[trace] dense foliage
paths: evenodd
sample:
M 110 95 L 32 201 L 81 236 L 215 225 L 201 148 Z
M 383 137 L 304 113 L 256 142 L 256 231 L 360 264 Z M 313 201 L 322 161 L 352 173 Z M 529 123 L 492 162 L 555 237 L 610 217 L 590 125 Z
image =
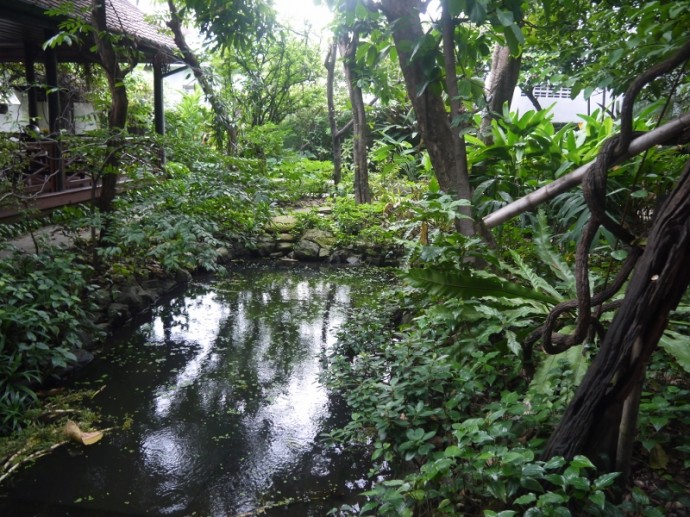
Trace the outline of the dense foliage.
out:
M 9 253 L 0 263 L 0 431 L 8 433 L 38 422 L 36 389 L 73 362 L 81 344 L 100 337 L 89 302 L 104 285 L 139 284 L 152 277 L 173 277 L 183 271 L 218 271 L 227 257 L 251 255 L 266 237 L 273 215 L 291 213 L 296 220 L 295 235 L 314 229 L 326 232 L 340 249 L 379 246 L 397 250 L 401 263 L 399 284 L 374 295 L 342 331 L 326 377 L 331 387 L 343 393 L 352 411 L 351 422 L 325 438 L 372 453 L 372 485 L 360 503 L 333 510 L 333 514 L 416 515 L 662 515 L 690 505 L 683 471 L 690 465 L 686 435 L 690 428 L 688 331 L 690 311 L 686 296 L 671 315 L 654 353 L 640 361 L 637 431 L 627 466 L 591 447 L 566 457 L 549 454 L 548 443 L 599 354 L 629 281 L 624 278 L 609 300 L 586 308 L 593 316 L 581 340 L 558 352 L 538 345 L 546 333 L 560 339 L 579 327 L 578 299 L 609 289 L 630 257 L 646 248 L 652 222 L 679 181 L 687 155 L 687 137 L 680 136 L 632 156 L 620 152 L 606 167 L 603 195 L 606 216 L 621 222 L 634 237 L 627 242 L 609 225 L 599 227 L 584 240 L 595 214 L 589 184 L 538 200 L 539 206 L 489 231 L 481 225 L 483 218 L 603 157 L 618 134 L 645 135 L 688 112 L 688 2 L 636 1 L 564 2 L 557 0 L 529 3 L 506 0 L 447 0 L 421 18 L 428 2 L 413 0 L 333 1 L 335 47 L 339 42 L 349 83 L 370 99 L 353 135 L 347 129 L 355 97 L 345 98 L 345 80 L 338 72 L 334 106 L 327 106 L 322 53 L 311 34 L 278 27 L 269 1 L 178 1 L 183 17 L 193 15 L 214 49 L 205 57 L 217 92 L 232 119 L 233 149 L 218 142 L 217 114 L 198 90 L 187 94 L 167 116 L 167 134 L 140 138 L 151 118 L 146 82 L 129 75 L 125 84 L 131 100 L 118 170 L 133 186 L 118 194 L 111 213 L 89 204 L 61 209 L 49 218 L 75 243 L 73 250 L 56 249 L 38 240 L 34 254 Z M 537 85 L 572 87 L 573 94 L 605 88 L 617 96 L 636 84 L 635 78 L 675 55 L 678 61 L 613 105 L 601 106 L 567 124 L 554 124 L 550 109 L 517 113 L 494 106 L 503 66 L 497 56 L 507 49 L 506 62 L 521 72 L 512 79 L 527 89 Z M 63 141 L 96 180 L 105 176 L 112 135 L 103 130 Z M 26 164 L 7 156 L 25 151 L 19 139 L 1 138 L 0 204 L 31 201 L 14 180 Z M 363 148 L 372 203 L 357 203 L 355 163 L 364 137 L 371 140 Z M 103 123 L 113 99 L 97 75 L 92 100 Z M 23 221 L 0 228 L 6 240 L 37 227 L 26 211 Z M 621 416 L 601 412 L 601 428 L 615 434 L 625 427 Z M 344 165 L 343 181 L 333 184 L 334 152 Z

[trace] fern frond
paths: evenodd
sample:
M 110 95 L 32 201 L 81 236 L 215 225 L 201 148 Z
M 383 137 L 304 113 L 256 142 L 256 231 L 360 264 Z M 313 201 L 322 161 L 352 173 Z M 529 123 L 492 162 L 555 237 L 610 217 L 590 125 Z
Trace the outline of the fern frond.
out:
M 519 276 L 529 282 L 534 290 L 545 291 L 555 298 L 562 299 L 563 297 L 558 291 L 545 280 L 538 275 L 532 268 L 528 266 L 517 252 L 511 250 L 510 253 L 515 263 L 518 267 L 518 272 Z
M 556 276 L 562 280 L 567 288 L 567 292 L 575 292 L 575 277 L 569 266 L 563 261 L 561 257 L 552 247 L 550 241 L 552 236 L 549 230 L 545 212 L 541 209 L 537 215 L 536 219 L 535 234 L 533 240 L 536 246 L 537 253 L 541 260 L 553 271 Z
M 424 289 L 435 295 L 453 297 L 465 299 L 493 297 L 513 300 L 515 302 L 521 299 L 528 301 L 536 301 L 556 305 L 560 299 L 549 294 L 531 289 L 490 274 L 477 272 L 473 274 L 456 271 L 447 271 L 412 269 L 403 276 L 412 286 Z

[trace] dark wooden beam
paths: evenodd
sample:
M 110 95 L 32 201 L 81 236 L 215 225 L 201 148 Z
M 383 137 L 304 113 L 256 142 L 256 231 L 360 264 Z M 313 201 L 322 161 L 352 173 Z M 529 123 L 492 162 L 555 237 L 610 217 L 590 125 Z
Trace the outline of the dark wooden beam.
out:
M 86 202 L 92 200 L 92 186 L 60 192 L 39 195 L 29 206 L 44 212 L 50 210 L 63 206 Z M 26 208 L 0 208 L 0 220 L 7 220 L 12 218 L 23 212 Z M 100 187 L 97 187 L 96 197 L 100 196 Z

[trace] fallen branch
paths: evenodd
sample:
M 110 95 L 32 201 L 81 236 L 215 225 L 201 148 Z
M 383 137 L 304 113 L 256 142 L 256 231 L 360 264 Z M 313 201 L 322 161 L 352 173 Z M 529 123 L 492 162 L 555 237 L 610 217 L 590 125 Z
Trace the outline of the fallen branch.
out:
M 36 451 L 26 456 L 22 457 L 22 455 L 28 452 L 31 448 L 31 446 L 25 447 L 15 453 L 4 462 L 0 471 L 0 484 L 21 466 L 29 462 L 34 461 L 50 453 L 61 446 L 68 444 L 71 441 L 68 439 L 56 443 L 42 449 Z M 119 429 L 119 427 L 110 427 L 97 432 L 102 435 L 113 430 Z M 74 437 L 70 435 L 70 439 L 74 439 Z
M 11 460 L 17 457 L 19 453 L 14 455 L 4 466 L 2 475 L 0 475 L 0 484 L 14 472 L 20 466 L 26 463 L 37 459 L 48 454 L 59 447 L 68 443 L 69 441 L 65 440 L 52 445 L 49 447 L 35 452 L 23 458 L 19 461 L 8 468 L 4 468 L 8 466 Z M 24 448 L 20 453 L 26 450 Z
M 594 160 L 578 168 L 574 171 L 484 217 L 483 222 L 487 228 L 493 228 L 524 212 L 531 210 L 579 184 L 594 165 Z M 627 154 L 619 159 L 616 163 L 620 163 L 657 145 L 675 143 L 676 139 L 686 131 L 690 129 L 690 113 L 687 113 L 672 121 L 633 140 L 630 144 Z

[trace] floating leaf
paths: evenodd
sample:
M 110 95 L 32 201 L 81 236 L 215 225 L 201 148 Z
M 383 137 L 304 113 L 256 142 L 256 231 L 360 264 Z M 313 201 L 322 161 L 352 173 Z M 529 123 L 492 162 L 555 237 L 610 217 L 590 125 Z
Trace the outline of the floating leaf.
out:
M 86 432 L 82 431 L 74 421 L 68 420 L 63 429 L 63 434 L 71 440 L 84 445 L 91 445 L 99 441 L 103 438 L 103 431 Z

